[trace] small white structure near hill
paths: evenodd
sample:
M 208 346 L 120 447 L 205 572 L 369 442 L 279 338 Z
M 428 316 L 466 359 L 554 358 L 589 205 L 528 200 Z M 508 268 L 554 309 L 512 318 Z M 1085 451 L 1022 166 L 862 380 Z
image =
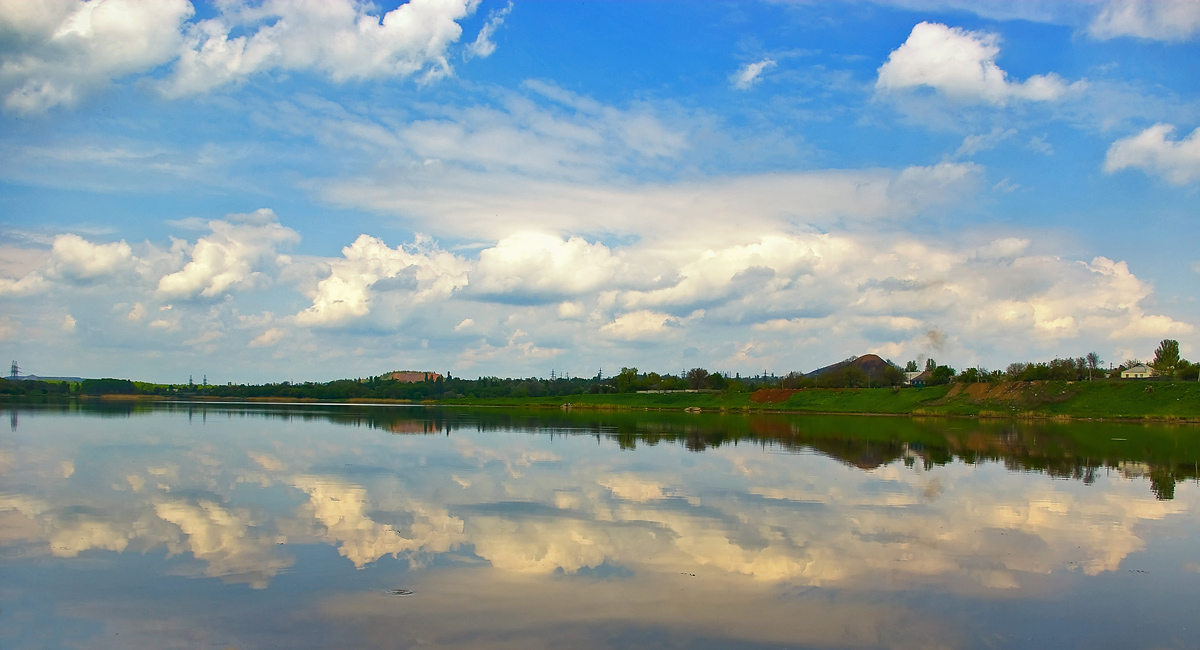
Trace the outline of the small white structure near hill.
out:
M 1121 372 L 1121 377 L 1124 379 L 1136 379 L 1147 378 L 1153 375 L 1154 373 L 1153 369 L 1144 364 L 1139 363 L 1126 369 Z

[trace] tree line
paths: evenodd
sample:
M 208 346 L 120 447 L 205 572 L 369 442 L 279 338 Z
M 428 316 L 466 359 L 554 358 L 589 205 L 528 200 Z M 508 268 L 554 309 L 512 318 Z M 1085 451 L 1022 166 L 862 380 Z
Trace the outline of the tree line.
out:
M 15 381 L 0 378 L 0 396 L 54 396 L 119 394 L 173 397 L 213 397 L 231 399 L 272 398 L 303 399 L 372 399 L 421 400 L 553 397 L 574 395 L 688 390 L 736 393 L 766 388 L 841 388 L 900 387 L 908 382 L 906 374 L 919 371 L 915 359 L 902 367 L 888 359 L 883 366 L 864 370 L 848 360 L 812 378 L 795 371 L 781 377 L 763 375 L 750 377 L 732 376 L 698 367 L 674 375 L 640 371 L 637 367 L 624 367 L 615 376 L 582 378 L 515 378 L 483 377 L 468 379 L 448 376 L 417 382 L 400 382 L 385 375 L 325 382 L 208 385 L 184 384 L 158 384 L 110 378 L 68 382 L 27 380 Z M 1127 360 L 1111 371 L 1102 368 L 1103 360 L 1094 352 L 1078 358 L 1056 358 L 1050 361 L 1011 363 L 1004 371 L 973 367 L 959 372 L 930 358 L 925 361 L 922 384 L 931 386 L 955 382 L 968 383 L 985 382 L 1055 380 L 1076 381 L 1118 378 L 1121 371 L 1141 363 L 1136 359 Z M 1148 363 L 1159 380 L 1197 381 L 1200 366 L 1181 357 L 1177 340 L 1165 339 L 1156 350 L 1154 359 Z
M 1095 351 L 1079 358 L 1056 358 L 1048 362 L 1012 363 L 1003 371 L 990 371 L 981 367 L 967 369 L 954 377 L 958 381 L 971 383 L 976 382 L 1054 380 L 1078 381 L 1104 379 L 1119 379 L 1123 371 L 1143 363 L 1155 372 L 1153 377 L 1162 380 L 1196 381 L 1200 375 L 1200 363 L 1193 363 L 1181 357 L 1178 340 L 1166 339 L 1159 344 L 1152 361 L 1143 362 L 1135 358 L 1126 360 L 1111 370 L 1101 367 L 1104 362 Z

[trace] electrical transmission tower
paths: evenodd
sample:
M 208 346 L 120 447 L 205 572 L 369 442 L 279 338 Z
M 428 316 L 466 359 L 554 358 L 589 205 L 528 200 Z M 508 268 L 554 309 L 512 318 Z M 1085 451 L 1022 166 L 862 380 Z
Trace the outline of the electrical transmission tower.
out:
M 18 379 L 20 369 L 15 359 L 12 363 L 10 377 L 14 380 Z

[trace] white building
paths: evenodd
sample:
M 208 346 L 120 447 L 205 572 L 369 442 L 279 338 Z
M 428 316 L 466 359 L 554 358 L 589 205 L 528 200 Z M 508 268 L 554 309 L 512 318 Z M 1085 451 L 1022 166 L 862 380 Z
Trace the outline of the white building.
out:
M 1146 365 L 1140 363 L 1126 369 L 1121 372 L 1121 377 L 1128 379 L 1130 378 L 1135 379 L 1147 378 L 1153 375 L 1154 371 Z

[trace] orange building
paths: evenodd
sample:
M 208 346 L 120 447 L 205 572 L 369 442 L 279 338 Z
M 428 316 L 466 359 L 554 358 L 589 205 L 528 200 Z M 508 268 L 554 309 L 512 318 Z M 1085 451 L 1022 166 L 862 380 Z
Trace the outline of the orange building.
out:
M 443 377 L 441 374 L 434 372 L 412 371 L 396 371 L 383 376 L 384 378 L 406 383 L 414 383 L 428 381 L 435 381 Z

